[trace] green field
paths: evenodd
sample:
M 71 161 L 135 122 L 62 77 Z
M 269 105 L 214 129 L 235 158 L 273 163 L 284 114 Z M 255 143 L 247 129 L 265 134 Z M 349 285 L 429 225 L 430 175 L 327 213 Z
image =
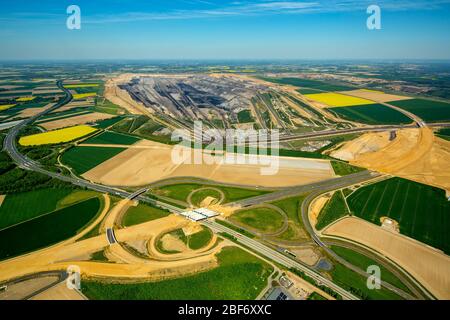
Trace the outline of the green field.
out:
M 28 220 L 49 212 L 53 211 L 57 208 L 58 202 L 74 191 L 70 189 L 60 189 L 49 188 L 45 189 L 41 189 L 22 193 L 8 194 L 0 207 L 0 230 Z
M 240 111 L 237 116 L 238 116 L 238 119 L 239 123 L 250 123 L 254 122 L 254 120 L 252 116 L 250 111 L 248 110 L 242 110 L 244 111 Z
M 277 237 L 283 240 L 292 241 L 300 241 L 304 240 L 308 238 L 306 231 L 305 233 L 303 222 L 301 218 L 301 206 L 306 196 L 302 195 L 300 196 L 281 200 L 271 203 L 280 208 L 286 213 L 288 217 L 288 221 L 289 225 L 287 230 L 283 233 Z
M 146 222 L 159 219 L 168 216 L 170 213 L 167 211 L 148 205 L 140 204 L 136 207 L 131 207 L 126 213 L 123 218 L 122 225 L 125 227 L 129 227 L 135 225 L 141 224 Z
M 135 137 L 123 134 L 112 132 L 107 131 L 101 134 L 84 141 L 85 144 L 93 144 L 120 145 L 130 145 L 134 144 L 139 141 L 140 141 L 140 139 Z
M 199 189 L 211 187 L 219 189 L 225 194 L 225 199 L 224 203 L 228 203 L 237 201 L 269 193 L 269 191 L 246 189 L 232 187 L 212 186 L 208 185 L 196 184 L 177 184 L 175 185 L 170 185 L 162 187 L 158 189 L 154 190 L 156 194 L 162 195 L 173 199 L 186 202 L 187 199 L 190 193 L 194 191 Z
M 217 256 L 220 264 L 218 268 L 191 276 L 177 279 L 155 282 L 128 284 L 117 284 L 88 280 L 82 281 L 82 291 L 89 299 L 98 300 L 254 300 L 267 284 L 266 280 L 273 270 L 270 266 L 246 252 L 237 248 L 225 248 Z
M 446 140 L 450 141 L 450 129 L 440 129 L 440 130 L 436 132 L 436 134 L 437 136 Z
M 97 128 L 101 129 L 105 129 L 109 127 L 114 125 L 125 118 L 121 117 L 123 116 L 118 116 L 120 117 L 116 117 L 104 120 L 98 121 L 95 126 Z
M 208 197 L 211 197 L 217 199 L 218 201 L 221 199 L 221 195 L 217 190 L 211 189 L 203 189 L 205 190 L 200 190 L 196 192 L 192 195 L 191 200 L 192 204 L 199 207 L 203 200 L 204 200 Z
M 327 111 L 333 113 L 342 118 L 346 120 L 362 123 L 375 125 L 384 124 L 407 124 L 413 121 L 400 112 L 386 106 L 379 104 L 372 104 L 370 105 L 354 106 L 350 107 L 328 108 Z
M 0 260 L 2 260 L 20 255 L 43 248 L 67 239 L 75 235 L 95 217 L 101 208 L 101 202 L 99 198 L 93 198 L 88 200 L 42 216 L 0 231 Z
M 327 300 L 326 298 L 319 294 L 315 292 L 312 293 L 312 294 L 308 296 L 307 300 L 312 301 L 320 301 Z
M 389 103 L 395 106 L 399 107 L 412 113 L 418 116 L 424 120 L 429 122 L 450 121 L 450 103 L 441 102 L 437 101 L 420 99 L 410 99 L 412 100 L 407 100 L 391 102 Z
M 396 294 L 382 287 L 380 290 L 372 290 L 368 289 L 367 284 L 367 277 L 361 275 L 339 264 L 335 264 L 333 270 L 329 272 L 334 282 L 339 285 L 343 288 L 366 300 L 401 300 L 402 298 Z
M 366 169 L 350 165 L 350 164 L 340 161 L 331 161 L 332 166 L 334 171 L 336 175 L 343 176 L 344 176 L 364 171 Z
M 188 237 L 188 247 L 193 250 L 198 250 L 205 247 L 207 245 L 211 242 L 213 235 L 212 231 L 206 227 L 202 227 L 202 231 L 196 233 Z
M 448 254 L 450 253 L 450 240 L 448 231 L 450 227 L 450 203 L 447 199 L 443 190 L 403 179 L 397 178 L 392 179 L 381 182 L 360 189 L 348 197 L 348 203 L 353 214 L 378 225 L 381 224 L 380 217 L 388 217 L 393 219 L 399 223 L 401 233 L 439 249 Z
M 335 246 L 329 247 L 338 255 L 345 260 L 355 266 L 365 271 L 367 270 L 369 266 L 376 265 L 380 267 L 381 273 L 381 280 L 389 283 L 404 291 L 409 293 L 410 291 L 395 275 L 379 263 L 359 253 L 347 248 Z
M 268 208 L 255 208 L 247 210 L 240 211 L 232 215 L 230 219 L 242 225 L 250 227 L 264 233 L 272 233 L 277 231 L 281 229 L 284 223 L 284 217 L 278 212 L 272 209 Z
M 341 191 L 337 191 L 327 203 L 322 210 L 319 215 L 317 219 L 316 229 L 321 230 L 333 222 L 344 216 L 348 215 L 349 213 L 347 206 L 346 206 L 344 197 Z
M 65 152 L 61 158 L 63 163 L 69 166 L 74 169 L 77 174 L 83 174 L 99 165 L 104 162 L 117 155 L 127 149 L 121 148 L 113 148 L 91 147 L 74 147 Z

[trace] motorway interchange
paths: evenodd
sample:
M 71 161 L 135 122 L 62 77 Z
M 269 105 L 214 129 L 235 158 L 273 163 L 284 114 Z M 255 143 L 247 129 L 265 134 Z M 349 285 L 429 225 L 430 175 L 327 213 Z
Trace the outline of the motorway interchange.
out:
M 10 130 L 5 140 L 4 147 L 13 160 L 21 167 L 27 170 L 32 170 L 75 185 L 100 192 L 107 193 L 131 200 L 135 199 L 143 202 L 147 202 L 169 210 L 174 213 L 180 213 L 182 209 L 161 201 L 154 200 L 142 194 L 149 190 L 145 189 L 132 193 L 120 189 L 93 183 L 83 179 L 70 177 L 48 171 L 42 168 L 39 164 L 23 155 L 18 150 L 16 146 L 17 136 L 22 128 L 33 123 L 41 117 L 69 103 L 72 99 L 72 94 L 65 88 L 60 80 L 57 85 L 66 94 L 65 98 L 49 109 L 37 115 L 22 122 Z M 210 220 L 201 223 L 217 233 L 226 233 L 235 237 L 238 243 L 251 249 L 261 256 L 268 258 L 287 268 L 296 268 L 315 280 L 319 283 L 328 287 L 336 292 L 345 299 L 354 300 L 359 298 L 328 279 L 324 277 L 310 267 L 293 259 L 287 255 L 278 251 L 274 248 L 247 237 L 231 229 Z M 241 201 L 237 204 L 244 206 L 252 205 L 260 202 L 273 200 L 306 192 L 313 192 L 305 202 L 302 208 L 303 221 L 308 221 L 307 215 L 309 203 L 320 194 L 377 178 L 380 174 L 373 172 L 365 171 L 360 173 L 330 180 L 298 187 L 287 188 L 270 194 Z M 403 126 L 389 126 L 385 127 L 371 127 L 312 133 L 301 135 L 296 135 L 281 137 L 287 141 L 301 138 L 305 138 L 328 136 L 343 133 L 367 132 L 377 130 L 383 131 L 403 128 Z M 315 233 L 313 229 L 307 223 L 306 228 L 315 242 L 333 256 L 333 252 L 327 246 Z M 107 240 L 111 245 L 117 242 L 113 228 L 108 228 L 106 232 Z M 412 297 L 393 288 L 398 293 L 406 298 Z M 425 125 L 423 121 L 413 119 L 421 126 Z

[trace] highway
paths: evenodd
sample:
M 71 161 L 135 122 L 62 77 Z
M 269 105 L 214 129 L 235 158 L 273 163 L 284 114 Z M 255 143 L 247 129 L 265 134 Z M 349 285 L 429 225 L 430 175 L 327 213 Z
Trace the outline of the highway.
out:
M 311 224 L 309 218 L 309 209 L 312 202 L 321 195 L 325 194 L 325 193 L 340 189 L 347 186 L 351 186 L 353 184 L 349 184 L 338 187 L 330 185 L 308 195 L 303 202 L 301 208 L 301 212 L 303 224 L 304 227 L 316 244 L 320 246 L 323 250 L 341 264 L 359 274 L 364 276 L 368 276 L 366 272 L 348 262 L 333 251 L 327 246 L 316 232 L 315 228 Z M 383 281 L 380 282 L 382 286 L 394 292 L 405 299 L 410 300 L 416 299 L 416 298 L 392 285 Z M 407 274 L 402 272 L 403 276 L 415 283 L 416 286 L 420 288 L 422 292 L 418 292 L 414 288 L 410 288 L 412 291 L 417 293 L 421 298 L 424 293 L 428 298 L 432 298 L 424 288 L 414 279 Z
M 264 202 L 268 202 L 297 195 L 325 189 L 334 190 L 343 188 L 347 186 L 364 182 L 382 176 L 378 173 L 369 171 L 363 171 L 358 173 L 323 181 L 318 182 L 306 185 L 297 186 L 255 197 L 228 204 L 231 206 L 235 205 L 237 206 L 246 207 L 256 205 Z
M 315 271 L 304 265 L 267 246 L 257 241 L 242 235 L 235 231 L 213 221 L 208 220 L 201 223 L 217 233 L 226 233 L 236 238 L 239 243 L 280 264 L 288 268 L 294 268 L 303 272 L 308 276 L 314 279 L 319 284 L 327 286 L 342 296 L 343 299 L 348 300 L 359 300 L 359 298 L 321 275 Z
M 31 124 L 39 118 L 69 103 L 73 99 L 72 95 L 68 89 L 64 88 L 62 81 L 58 81 L 57 86 L 66 93 L 65 98 L 50 108 L 22 122 L 9 131 L 4 143 L 5 150 L 17 165 L 27 170 L 33 171 L 85 188 L 103 193 L 107 193 L 124 198 L 134 199 L 153 204 L 168 210 L 174 213 L 179 213 L 184 210 L 173 206 L 150 198 L 142 195 L 142 190 L 132 193 L 119 189 L 96 184 L 90 182 L 85 180 L 66 176 L 46 170 L 36 162 L 21 154 L 18 150 L 16 144 L 16 140 L 20 130 L 26 126 Z M 213 222 L 206 221 L 204 224 L 210 226 L 213 230 L 221 232 L 226 232 L 234 236 L 245 245 L 264 256 L 266 256 L 283 265 L 289 268 L 297 268 L 321 283 L 329 287 L 338 293 L 345 299 L 357 300 L 358 298 L 319 274 L 315 271 L 256 241 L 243 236 L 236 232 Z M 106 234 L 110 244 L 115 243 L 115 238 L 112 230 Z M 282 192 L 289 193 L 289 191 L 280 191 Z M 294 192 L 298 192 L 296 188 Z
M 37 172 L 78 186 L 103 193 L 107 193 L 124 198 L 135 199 L 161 207 L 175 213 L 180 213 L 184 210 L 171 205 L 145 196 L 147 189 L 143 189 L 133 193 L 128 192 L 117 188 L 100 185 L 78 178 L 66 176 L 46 170 L 38 163 L 21 154 L 17 149 L 16 140 L 20 130 L 34 122 L 39 118 L 69 103 L 73 99 L 70 91 L 64 88 L 62 81 L 57 81 L 58 87 L 66 93 L 65 98 L 43 112 L 21 122 L 9 131 L 4 143 L 4 149 L 18 166 L 24 169 Z M 302 206 L 302 215 L 305 227 L 315 242 L 333 256 L 341 260 L 321 240 L 309 223 L 307 215 L 310 202 L 318 195 L 334 190 L 343 188 L 347 186 L 356 184 L 381 176 L 374 172 L 365 171 L 348 176 L 282 190 L 272 193 L 253 198 L 247 199 L 234 203 L 245 207 L 290 196 L 294 196 L 303 193 L 313 192 L 305 201 Z M 345 299 L 359 299 L 357 297 L 308 267 L 261 243 L 240 234 L 213 221 L 205 221 L 204 224 L 216 232 L 225 232 L 235 237 L 242 244 L 262 255 L 267 257 L 288 268 L 297 268 L 320 283 L 329 287 L 338 293 Z M 377 130 L 382 131 L 400 129 L 405 126 L 387 126 L 383 127 L 360 128 L 336 131 L 310 133 L 292 137 L 290 139 L 308 138 L 349 133 L 372 131 Z M 112 229 L 106 234 L 110 244 L 115 243 L 114 233 Z M 448 126 L 448 124 L 436 124 L 432 126 Z

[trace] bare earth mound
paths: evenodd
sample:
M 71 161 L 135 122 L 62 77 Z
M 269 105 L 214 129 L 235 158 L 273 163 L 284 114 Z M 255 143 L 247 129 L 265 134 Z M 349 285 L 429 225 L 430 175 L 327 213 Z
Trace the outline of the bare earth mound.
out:
M 332 156 L 349 159 L 353 165 L 367 168 L 376 171 L 397 176 L 444 189 L 450 192 L 450 171 L 449 167 L 450 159 L 450 142 L 434 137 L 433 132 L 427 128 L 420 129 L 410 129 L 402 130 L 397 132 L 397 138 L 390 142 L 383 135 L 377 134 L 369 134 L 348 143 L 340 149 L 334 152 Z
M 324 235 L 342 237 L 357 242 L 372 248 L 397 263 L 434 294 L 437 298 L 446 300 L 450 299 L 450 257 L 432 248 L 404 236 L 385 230 L 382 228 L 358 218 L 350 217 L 342 220 L 332 225 L 323 232 Z
M 385 147 L 390 143 L 389 138 L 389 133 L 385 132 L 380 133 L 369 133 L 362 136 L 345 144 L 344 146 L 337 150 L 332 152 L 330 155 L 336 158 L 347 161 L 351 161 L 355 160 L 362 155 L 368 153 L 376 152 Z
M 225 183 L 253 186 L 282 187 L 306 184 L 329 179 L 335 176 L 329 161 L 311 159 L 291 158 L 280 157 L 280 169 L 276 175 L 262 176 L 260 169 L 265 165 L 238 165 L 222 163 L 218 164 L 204 165 L 187 164 L 177 165 L 172 162 L 172 147 L 154 142 L 148 141 L 140 141 L 136 146 L 143 145 L 151 148 L 140 149 L 135 147 L 123 152 L 93 169 L 83 175 L 86 179 L 107 185 L 136 186 L 146 185 L 163 179 L 179 177 L 197 177 Z

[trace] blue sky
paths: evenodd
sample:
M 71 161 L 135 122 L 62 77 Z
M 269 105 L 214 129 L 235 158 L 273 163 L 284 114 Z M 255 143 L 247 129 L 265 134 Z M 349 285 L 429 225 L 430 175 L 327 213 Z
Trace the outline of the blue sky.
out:
M 448 35 L 450 28 L 450 0 L 322 0 L 288 1 L 266 0 L 235 1 L 199 0 L 89 0 L 41 0 L 37 1 L 23 0 L 8 1 L 0 0 L 0 59 L 229 59 L 450 59 L 450 43 Z M 372 4 L 378 4 L 382 10 L 382 30 L 370 31 L 366 28 L 367 7 Z M 66 7 L 75 3 L 81 8 L 82 30 L 67 30 L 66 25 Z

